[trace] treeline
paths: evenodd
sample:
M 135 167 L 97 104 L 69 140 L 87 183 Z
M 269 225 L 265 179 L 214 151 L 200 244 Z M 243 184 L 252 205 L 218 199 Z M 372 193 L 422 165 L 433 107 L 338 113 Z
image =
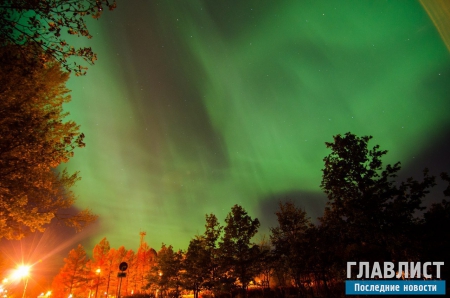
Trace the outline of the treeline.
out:
M 269 238 L 254 242 L 260 224 L 257 218 L 253 219 L 240 205 L 233 206 L 222 226 L 214 214 L 206 215 L 205 231 L 191 240 L 186 251 L 174 251 L 172 246 L 163 244 L 158 252 L 152 249 L 142 240 L 137 254 L 122 247 L 116 250 L 110 248 L 105 238 L 94 249 L 92 260 L 88 260 L 84 250 L 81 246 L 71 251 L 65 265 L 54 281 L 54 292 L 59 297 L 83 297 L 102 294 L 117 296 L 120 280 L 117 276 L 119 263 L 128 262 L 127 276 L 122 279 L 120 296 L 139 296 L 178 297 L 183 294 L 223 296 L 305 297 L 344 297 L 344 282 L 346 278 L 346 262 L 410 262 L 443 261 L 447 265 L 440 269 L 442 280 L 449 276 L 450 226 L 450 202 L 446 200 L 433 204 L 427 211 L 423 205 L 425 197 L 436 184 L 435 178 L 425 170 L 421 181 L 410 178 L 405 181 L 396 181 L 397 174 L 400 170 L 400 163 L 383 167 L 381 158 L 388 152 L 379 149 L 378 145 L 371 148 L 367 147 L 371 137 L 359 137 L 347 132 L 344 136 L 336 135 L 333 143 L 325 143 L 331 152 L 324 160 L 325 164 L 321 186 L 328 198 L 324 213 L 317 223 L 313 223 L 307 213 L 292 202 L 280 202 L 276 213 L 278 225 L 271 228 Z M 444 192 L 445 197 L 450 195 L 450 180 L 448 174 L 442 173 L 441 177 L 448 185 Z

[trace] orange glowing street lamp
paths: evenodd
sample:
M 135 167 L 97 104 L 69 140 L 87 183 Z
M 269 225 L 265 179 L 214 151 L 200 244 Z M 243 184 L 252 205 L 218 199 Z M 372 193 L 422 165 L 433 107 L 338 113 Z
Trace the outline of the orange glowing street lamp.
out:
M 24 289 L 22 298 L 26 297 L 25 296 L 27 286 L 29 277 L 29 274 L 31 266 L 25 265 L 21 265 L 13 272 L 12 277 L 14 279 L 24 279 L 25 281 Z
M 96 289 L 95 294 L 95 298 L 97 298 L 98 289 L 99 285 L 100 277 L 101 270 L 99 267 L 96 271 L 97 276 L 98 274 Z

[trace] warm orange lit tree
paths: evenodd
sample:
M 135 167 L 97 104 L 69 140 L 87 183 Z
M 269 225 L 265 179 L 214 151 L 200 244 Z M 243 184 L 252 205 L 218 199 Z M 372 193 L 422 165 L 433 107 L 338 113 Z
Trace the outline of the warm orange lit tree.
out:
M 104 237 L 99 243 L 94 246 L 92 258 L 91 263 L 91 270 L 95 272 L 95 277 L 92 283 L 94 288 L 95 288 L 95 292 L 103 291 L 103 289 L 107 287 L 105 282 L 107 274 L 108 255 L 111 248 L 108 240 Z
M 134 293 L 131 288 L 133 281 L 136 277 L 136 256 L 135 252 L 131 249 L 127 251 L 123 261 L 127 263 L 128 264 L 128 268 L 126 271 L 126 276 L 122 281 L 122 290 L 121 292 L 123 296 L 126 296 L 132 293 Z
M 151 269 L 155 264 L 157 255 L 156 251 L 147 244 L 144 240 L 143 234 L 141 234 L 141 242 L 135 257 L 135 262 L 133 268 L 132 267 L 134 277 L 133 282 L 132 288 L 134 293 L 142 293 L 144 288 L 146 285 L 146 279 Z
M 117 249 L 112 248 L 109 252 L 107 258 L 107 267 L 105 271 L 106 279 L 106 288 L 105 292 L 107 296 L 110 295 L 115 295 L 118 288 L 119 280 L 117 275 L 119 271 L 119 265 L 124 259 L 127 253 L 123 245 Z
M 114 279 L 114 274 L 116 271 L 116 265 L 115 267 L 116 262 L 115 257 L 117 253 L 116 249 L 112 248 L 108 251 L 108 252 L 105 265 L 104 266 L 104 270 L 102 270 L 102 273 L 105 279 L 105 292 L 107 297 L 109 294 L 113 294 L 109 291 L 115 287 L 112 286 L 112 282 Z
M 24 0 L 2 0 L 0 3 L 0 46 L 11 45 L 19 45 L 32 44 L 36 45 L 35 55 L 40 56 L 44 54 L 52 57 L 57 61 L 68 71 L 73 71 L 78 75 L 85 74 L 86 67 L 67 60 L 74 55 L 80 57 L 89 64 L 93 64 L 97 57 L 90 47 L 75 48 L 69 43 L 65 37 L 74 36 L 92 38 L 87 27 L 86 21 L 86 17 L 91 16 L 95 19 L 99 18 L 105 9 L 113 10 L 116 6 L 115 0 L 54 0 L 46 1 Z M 16 49 L 21 50 L 21 46 Z
M 107 261 L 108 252 L 110 251 L 110 245 L 108 240 L 107 240 L 105 236 L 98 244 L 94 246 L 93 253 L 93 259 L 92 261 L 94 265 L 93 266 L 99 268 L 97 269 L 102 269 L 105 265 Z
M 88 259 L 85 251 L 81 243 L 77 248 L 70 251 L 68 257 L 64 259 L 65 264 L 53 281 L 53 296 L 58 297 L 69 297 L 72 293 L 72 297 L 80 297 L 84 295 L 89 288 L 89 283 L 91 275 L 87 265 L 89 260 Z
M 79 178 L 78 173 L 70 173 L 57 167 L 72 157 L 76 148 L 84 146 L 83 140 L 84 136 L 75 122 L 65 119 L 68 114 L 63 111 L 63 104 L 70 101 L 69 91 L 65 86 L 68 76 L 54 60 L 44 63 L 31 52 L 30 47 L 8 46 L 0 48 L 0 135 L 0 238 L 13 239 L 20 239 L 28 232 L 43 231 L 45 227 L 54 217 L 70 226 L 80 229 L 96 218 L 88 209 L 75 214 L 70 210 L 76 198 L 70 189 Z

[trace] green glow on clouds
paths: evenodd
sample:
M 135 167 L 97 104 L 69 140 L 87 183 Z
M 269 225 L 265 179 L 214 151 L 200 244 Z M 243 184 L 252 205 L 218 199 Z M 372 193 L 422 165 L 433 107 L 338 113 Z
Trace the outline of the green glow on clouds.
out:
M 449 123 L 448 108 L 449 54 L 425 11 L 415 2 L 347 1 L 293 1 L 262 4 L 258 1 L 218 1 L 194 1 L 176 3 L 136 1 L 131 3 L 119 0 L 117 10 L 106 14 L 90 27 L 95 36 L 89 43 L 100 58 L 85 77 L 70 79 L 73 101 L 66 107 L 86 135 L 86 148 L 77 151 L 69 168 L 81 171 L 82 178 L 75 190 L 79 195 L 78 206 L 92 208 L 101 218 L 95 235 L 88 240 L 92 246 L 106 236 L 113 246 L 138 247 L 139 231 L 145 230 L 150 245 L 159 249 L 161 242 L 185 249 L 193 235 L 204 232 L 204 213 L 214 213 L 222 221 L 234 203 L 241 204 L 253 216 L 259 217 L 266 230 L 270 214 L 263 207 L 271 197 L 290 192 L 304 193 L 305 197 L 320 193 L 322 159 L 327 153 L 324 143 L 332 140 L 333 135 L 350 131 L 359 135 L 374 135 L 374 142 L 389 150 L 389 162 L 401 161 L 405 168 L 429 144 L 435 142 Z

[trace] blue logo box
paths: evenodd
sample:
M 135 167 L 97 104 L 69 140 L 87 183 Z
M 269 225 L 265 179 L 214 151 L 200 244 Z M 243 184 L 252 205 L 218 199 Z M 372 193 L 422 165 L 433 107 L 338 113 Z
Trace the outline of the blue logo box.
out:
M 346 280 L 346 295 L 446 295 L 446 282 L 442 280 Z

